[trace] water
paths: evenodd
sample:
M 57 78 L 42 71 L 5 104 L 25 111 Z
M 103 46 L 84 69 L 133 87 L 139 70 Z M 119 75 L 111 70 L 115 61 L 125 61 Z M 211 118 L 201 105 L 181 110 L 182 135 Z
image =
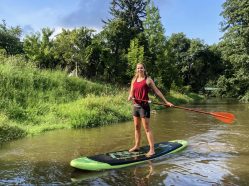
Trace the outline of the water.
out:
M 236 122 L 232 125 L 223 124 L 211 116 L 175 109 L 168 109 L 152 114 L 151 123 L 156 142 L 178 139 L 183 139 L 189 141 L 189 146 L 181 152 L 139 165 L 115 170 L 91 172 L 76 170 L 68 165 L 71 160 L 80 156 L 94 155 L 106 152 L 128 149 L 133 145 L 133 123 L 129 122 L 93 129 L 71 130 L 62 130 L 50 132 L 37 136 L 26 138 L 5 144 L 0 147 L 0 185 L 44 185 L 48 184 L 59 185 L 173 185 L 249 185 L 248 175 L 249 171 L 249 133 L 248 116 L 249 104 L 240 104 L 231 100 L 225 100 L 213 99 L 201 104 L 189 105 L 187 107 L 198 108 L 207 111 L 218 111 L 231 112 L 236 115 Z M 144 133 L 143 136 L 142 145 L 147 144 Z

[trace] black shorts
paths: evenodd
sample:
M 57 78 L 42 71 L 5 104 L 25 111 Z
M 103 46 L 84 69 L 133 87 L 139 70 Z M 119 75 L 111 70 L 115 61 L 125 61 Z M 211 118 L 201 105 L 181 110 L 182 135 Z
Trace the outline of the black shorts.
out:
M 150 118 L 150 108 L 149 104 L 141 105 L 143 106 L 136 104 L 134 104 L 133 107 L 133 116 L 138 117 L 145 118 L 143 117 Z

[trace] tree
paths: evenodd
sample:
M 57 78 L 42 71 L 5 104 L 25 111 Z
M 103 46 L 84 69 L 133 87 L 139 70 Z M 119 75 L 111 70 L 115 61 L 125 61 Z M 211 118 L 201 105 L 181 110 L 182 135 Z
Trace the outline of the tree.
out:
M 125 69 L 127 69 L 127 57 L 126 55 L 128 51 L 128 45 L 127 45 L 130 41 L 129 32 L 127 27 L 125 23 L 126 22 L 121 19 L 116 19 L 106 25 L 105 25 L 104 29 L 101 33 L 101 37 L 104 42 L 105 49 L 105 53 L 110 56 L 108 56 L 108 61 L 106 61 L 105 66 L 105 71 L 106 77 L 109 77 L 108 80 L 109 81 L 124 83 L 126 78 L 126 73 Z
M 146 4 L 145 0 L 112 0 L 110 9 L 110 13 L 112 16 L 112 18 L 103 22 L 105 23 L 103 31 L 101 32 L 103 40 L 105 44 L 105 54 L 109 53 L 109 60 L 106 64 L 106 71 L 105 69 L 106 74 L 110 74 L 109 77 L 111 77 L 110 81 L 115 81 L 121 83 L 125 83 L 129 82 L 126 71 L 128 67 L 127 53 L 130 46 L 130 42 L 135 38 L 139 39 L 139 43 L 142 43 L 144 38 L 142 35 L 143 29 L 143 20 L 146 15 L 145 10 Z
M 192 39 L 190 44 L 190 48 L 188 50 L 186 58 L 186 65 L 182 70 L 182 72 L 184 76 L 184 81 L 185 85 L 190 85 L 192 90 L 196 92 L 203 90 L 204 86 L 209 82 L 213 80 L 217 79 L 218 75 L 223 72 L 223 67 L 219 56 L 212 51 L 208 45 L 204 44 L 204 42 L 199 39 Z
M 137 38 L 136 38 L 132 40 L 131 41 L 130 48 L 128 50 L 128 63 L 127 74 L 130 78 L 131 77 L 133 76 L 136 69 L 136 67 L 137 63 L 141 63 L 144 59 L 144 47 L 139 45 L 139 42 Z
M 225 32 L 223 38 L 223 45 L 224 57 L 230 61 L 234 64 L 235 70 L 237 70 L 240 68 L 245 68 L 249 71 L 249 62 L 248 58 L 249 52 L 249 26 L 248 28 L 249 22 L 249 2 L 246 0 L 227 0 L 223 5 L 223 12 L 220 14 L 224 17 L 224 21 L 222 23 L 222 31 Z
M 227 93 L 223 92 L 224 93 L 230 96 L 237 97 L 241 97 L 247 94 L 248 96 L 249 83 L 248 78 L 249 80 L 249 26 L 248 28 L 249 22 L 249 2 L 246 0 L 227 0 L 223 5 L 223 11 L 221 14 L 225 20 L 222 23 L 222 30 L 224 33 L 223 39 L 220 44 L 220 48 L 222 53 L 223 60 L 232 65 L 231 71 L 227 73 L 218 80 L 219 85 L 223 87 L 220 88 L 229 87 Z
M 92 39 L 91 44 L 86 48 L 87 58 L 88 63 L 87 64 L 87 69 L 86 76 L 88 77 L 105 80 L 105 71 L 104 71 L 106 63 L 108 63 L 108 57 L 106 60 L 105 57 L 106 51 L 104 46 L 105 46 L 101 39 L 102 38 L 98 36 L 100 35 L 95 35 Z
M 111 28 L 116 27 L 116 29 L 123 29 L 121 30 L 117 30 L 118 34 L 119 32 L 120 39 L 122 42 L 121 48 L 127 50 L 129 48 L 130 42 L 132 39 L 137 37 L 139 33 L 142 33 L 144 29 L 143 26 L 143 20 L 145 19 L 146 13 L 145 9 L 147 4 L 145 0 L 112 0 L 110 10 L 110 14 L 112 15 L 112 19 L 108 19 L 108 21 L 104 21 L 105 25 L 104 29 L 105 28 Z M 114 33 L 111 34 L 115 34 L 115 31 Z M 118 27 L 116 26 L 119 25 Z
M 18 54 L 23 52 L 22 48 L 22 44 L 20 40 L 21 35 L 22 31 L 20 27 L 19 26 L 15 27 L 12 27 L 8 28 L 6 23 L 3 19 L 2 24 L 0 24 L 0 50 L 1 48 L 4 49 L 6 51 L 7 55 L 13 55 Z
M 188 87 L 187 89 L 191 88 L 191 90 L 197 92 L 203 89 L 206 84 L 217 80 L 219 75 L 224 72 L 224 65 L 221 59 L 221 55 L 218 50 L 218 47 L 210 47 L 203 42 L 202 40 L 198 39 L 190 39 L 186 37 L 183 33 L 173 34 L 168 41 L 169 46 L 167 50 L 172 61 L 174 73 L 174 78 L 175 76 L 174 83 L 179 91 L 184 90 L 184 86 Z
M 88 60 L 90 59 L 92 54 L 92 49 L 91 47 L 94 30 L 85 28 L 86 27 L 81 27 L 81 28 L 70 30 L 63 29 L 61 33 L 56 36 L 55 43 L 55 56 L 59 62 L 60 65 L 62 69 L 66 69 L 67 71 L 71 71 L 75 69 L 76 69 L 76 65 L 79 69 L 79 73 L 80 75 L 89 77 L 90 76 L 91 76 L 90 70 L 91 72 L 92 63 L 91 65 L 92 60 Z
M 119 19 L 124 20 L 127 26 L 130 30 L 134 32 L 135 35 L 143 31 L 143 21 L 142 19 L 146 17 L 145 8 L 147 3 L 143 0 L 112 0 L 111 5 L 110 12 L 114 19 Z M 113 20 L 109 20 L 110 23 Z
M 168 55 L 171 56 L 172 74 L 174 74 L 174 83 L 176 86 L 177 87 L 181 87 L 185 85 L 186 85 L 184 81 L 184 76 L 183 72 L 189 65 L 189 61 L 187 61 L 187 57 L 188 55 L 187 51 L 189 50 L 191 42 L 191 40 L 186 37 L 184 33 L 175 33 L 177 34 L 173 34 L 169 37 L 167 45 L 168 45 L 167 50 Z
M 150 51 L 156 54 L 161 55 L 163 54 L 165 49 L 166 43 L 165 30 L 161 22 L 161 19 L 158 8 L 154 6 L 153 0 L 151 4 L 148 0 L 146 8 L 146 18 L 144 22 L 144 31 L 145 35 L 148 40 L 149 48 L 150 46 Z
M 33 62 L 35 62 L 38 66 L 41 57 L 40 56 L 40 33 L 36 33 L 36 34 L 29 35 L 24 38 L 24 48 L 25 56 Z
M 172 75 L 171 71 L 172 73 L 171 57 L 167 51 L 167 44 L 165 34 L 165 30 L 161 22 L 161 19 L 158 8 L 154 5 L 153 1 L 147 1 L 146 12 L 146 18 L 144 22 L 144 30 L 145 36 L 148 41 L 149 55 L 149 60 L 147 63 L 147 68 L 153 73 L 151 74 L 158 84 L 158 86 L 167 90 L 169 90 L 172 82 L 173 73 Z
M 41 35 L 40 33 L 36 33 L 31 35 L 26 36 L 24 39 L 24 48 L 25 54 L 31 61 L 35 62 L 38 67 L 41 68 L 50 68 L 52 69 L 56 67 L 57 63 L 57 62 L 54 56 L 54 46 L 53 41 L 51 37 L 54 32 L 55 31 L 49 28 L 44 28 L 43 27 Z

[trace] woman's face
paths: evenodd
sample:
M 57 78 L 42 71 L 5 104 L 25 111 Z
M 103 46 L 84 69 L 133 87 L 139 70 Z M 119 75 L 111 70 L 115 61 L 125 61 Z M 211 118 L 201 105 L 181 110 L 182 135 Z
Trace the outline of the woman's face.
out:
M 142 73 L 143 74 L 145 70 L 143 65 L 142 64 L 138 64 L 137 67 L 136 71 L 137 69 L 137 73 Z

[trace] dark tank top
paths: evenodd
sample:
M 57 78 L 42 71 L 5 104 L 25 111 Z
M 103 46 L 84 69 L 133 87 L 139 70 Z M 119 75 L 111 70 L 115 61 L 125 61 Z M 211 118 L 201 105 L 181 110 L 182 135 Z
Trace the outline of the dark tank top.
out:
M 140 82 L 137 82 L 137 80 L 134 81 L 133 86 L 133 93 L 135 100 L 134 99 L 134 104 L 138 104 L 140 105 L 147 104 L 147 102 L 142 101 L 138 101 L 141 100 L 149 100 L 148 94 L 149 90 L 149 86 L 147 85 L 146 80 L 148 78 L 146 78 Z M 137 98 L 138 100 L 136 100 Z

